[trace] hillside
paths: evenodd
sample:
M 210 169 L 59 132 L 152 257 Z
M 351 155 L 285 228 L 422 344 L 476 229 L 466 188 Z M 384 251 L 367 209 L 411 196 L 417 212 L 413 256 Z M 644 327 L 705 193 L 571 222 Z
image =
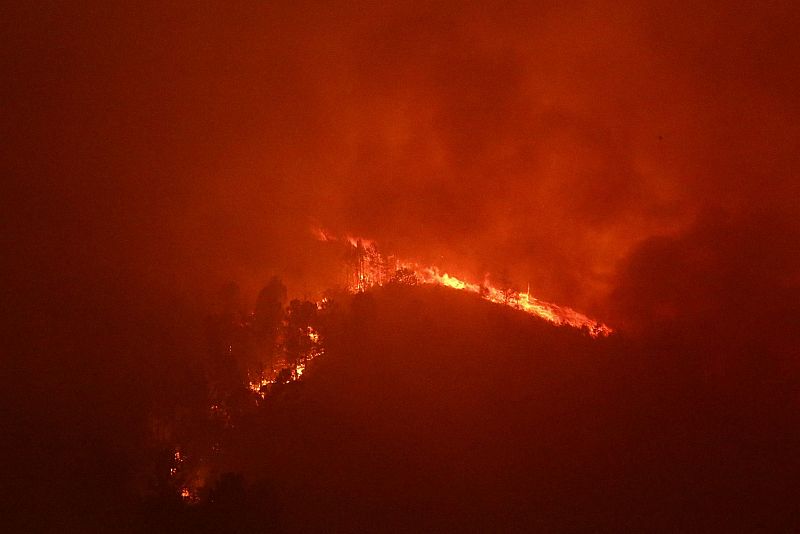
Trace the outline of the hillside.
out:
M 744 502 L 754 503 L 751 491 L 781 491 L 774 471 L 749 463 L 764 444 L 735 442 L 729 430 L 751 424 L 722 393 L 697 392 L 703 377 L 692 373 L 692 362 L 676 351 L 669 359 L 619 338 L 593 339 L 577 330 L 558 327 L 470 295 L 435 287 L 387 287 L 353 297 L 325 327 L 327 355 L 314 361 L 301 380 L 276 391 L 264 405 L 243 418 L 219 457 L 219 471 L 239 474 L 235 506 L 215 517 L 221 521 L 250 521 L 247 528 L 351 531 L 510 530 L 679 529 L 688 525 L 714 525 L 761 520 L 761 507 L 771 507 L 768 492 L 742 517 Z

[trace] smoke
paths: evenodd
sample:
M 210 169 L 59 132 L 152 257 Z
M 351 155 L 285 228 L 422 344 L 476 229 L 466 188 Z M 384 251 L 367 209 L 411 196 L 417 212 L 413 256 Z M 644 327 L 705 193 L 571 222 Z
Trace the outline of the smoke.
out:
M 146 278 L 175 280 L 185 290 L 239 279 L 252 296 L 274 272 L 285 277 L 294 294 L 320 291 L 331 276 L 318 262 L 307 229 L 312 220 L 337 232 L 371 236 L 402 253 L 479 280 L 488 272 L 522 289 L 529 281 L 540 297 L 605 314 L 618 262 L 649 237 L 681 233 L 709 206 L 737 214 L 753 205 L 787 214 L 797 209 L 796 152 L 791 141 L 797 137 L 795 8 L 789 3 L 733 8 L 721 3 L 703 6 L 650 3 L 507 3 L 494 7 L 445 3 L 331 6 L 308 2 L 290 6 L 191 7 L 179 5 L 136 10 L 104 5 L 66 14 L 55 8 L 22 7 L 6 53 L 16 129 L 9 160 L 34 191 L 21 186 L 20 196 L 38 195 L 41 218 L 33 238 L 69 242 L 68 255 L 87 242 L 86 262 L 124 263 Z

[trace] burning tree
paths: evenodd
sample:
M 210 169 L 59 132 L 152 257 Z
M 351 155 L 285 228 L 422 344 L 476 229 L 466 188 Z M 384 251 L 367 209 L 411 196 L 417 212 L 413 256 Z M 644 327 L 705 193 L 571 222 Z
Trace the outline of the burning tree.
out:
M 374 241 L 358 238 L 349 238 L 350 246 L 347 257 L 348 271 L 347 287 L 354 292 L 362 292 L 372 287 L 384 285 L 389 282 L 397 266 L 392 264 L 392 257 L 388 258 L 380 252 Z

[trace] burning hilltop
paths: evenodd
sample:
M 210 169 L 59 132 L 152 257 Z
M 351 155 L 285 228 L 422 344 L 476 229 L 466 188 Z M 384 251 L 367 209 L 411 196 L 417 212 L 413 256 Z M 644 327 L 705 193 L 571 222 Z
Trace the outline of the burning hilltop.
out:
M 311 362 L 338 346 L 339 360 L 355 366 L 348 373 L 355 377 L 387 362 L 400 362 L 417 368 L 420 375 L 430 374 L 438 353 L 439 365 L 454 369 L 474 367 L 477 378 L 488 354 L 492 354 L 492 366 L 506 358 L 493 354 L 503 336 L 495 327 L 474 315 L 478 309 L 486 317 L 502 318 L 507 328 L 531 350 L 561 353 L 558 343 L 577 348 L 575 354 L 584 354 L 587 345 L 595 345 L 590 338 L 608 337 L 613 329 L 571 309 L 539 300 L 527 292 L 498 288 L 486 281 L 482 284 L 473 283 L 441 271 L 437 266 L 425 266 L 382 253 L 374 241 L 350 236 L 341 240 L 321 231 L 317 233 L 318 239 L 344 246 L 346 291 L 333 291 L 319 301 L 293 299 L 286 305 L 287 289 L 276 276 L 260 291 L 254 310 L 247 313 L 233 305 L 235 290 L 226 287 L 226 309 L 207 318 L 209 405 L 203 416 L 207 426 L 203 439 L 187 439 L 185 444 L 162 440 L 171 453 L 159 474 L 162 486 L 173 489 L 187 505 L 209 500 L 209 471 L 219 470 L 239 427 L 246 426 L 245 415 L 266 406 L 274 406 L 284 394 L 306 381 Z M 533 329 L 524 316 L 511 310 L 521 311 L 557 326 L 571 326 L 589 336 L 570 331 L 551 332 L 543 323 Z M 468 331 L 472 323 L 478 331 L 456 337 L 472 340 L 467 343 L 446 339 L 445 347 L 430 332 L 445 330 L 452 332 Z M 434 342 L 427 357 L 415 362 L 414 352 L 408 344 L 425 337 Z M 519 346 L 499 351 L 522 358 L 527 351 L 517 355 Z M 500 305 L 487 315 L 487 302 Z M 394 336 L 388 334 L 398 327 L 406 335 Z M 300 414 L 292 413 L 287 416 L 296 423 Z M 469 346 L 484 346 L 477 353 Z M 246 456 L 251 453 L 239 450 L 238 454 Z M 445 384 L 446 376 L 436 380 Z M 353 353 L 361 356 L 350 361 Z
M 480 295 L 485 300 L 510 307 L 538 317 L 558 326 L 568 326 L 587 331 L 593 337 L 607 336 L 614 332 L 612 328 L 570 308 L 543 301 L 533 296 L 529 289 L 524 292 L 507 288 L 498 288 L 485 279 L 484 284 L 472 283 L 443 271 L 436 266 L 425 266 L 389 255 L 384 255 L 373 240 L 349 236 L 343 240 L 338 239 L 327 231 L 317 229 L 314 233 L 320 241 L 339 242 L 347 246 L 348 267 L 346 285 L 351 292 L 357 293 L 366 291 L 370 288 L 391 283 L 400 283 L 409 285 L 424 284 L 437 285 Z
M 319 310 L 319 324 L 326 355 L 315 360 L 298 381 L 276 386 L 248 418 L 235 419 L 220 440 L 223 452 L 215 457 L 217 471 L 241 473 L 246 480 L 266 480 L 275 488 L 273 506 L 281 511 L 282 528 L 290 532 L 329 530 L 368 531 L 383 503 L 402 503 L 398 508 L 420 510 L 419 514 L 397 513 L 386 520 L 387 529 L 433 531 L 510 529 L 509 516 L 531 525 L 544 516 L 555 524 L 561 519 L 549 496 L 562 493 L 574 495 L 590 522 L 607 508 L 608 496 L 591 484 L 574 482 L 585 471 L 600 487 L 616 473 L 604 460 L 615 450 L 614 432 L 626 423 L 608 416 L 612 400 L 605 372 L 617 341 L 591 338 L 574 329 L 554 328 L 505 306 L 498 306 L 467 293 L 432 284 L 401 285 L 389 282 L 366 291 L 339 295 L 338 304 Z M 473 490 L 476 486 L 512 496 L 503 500 Z M 261 507 L 257 485 L 247 499 Z

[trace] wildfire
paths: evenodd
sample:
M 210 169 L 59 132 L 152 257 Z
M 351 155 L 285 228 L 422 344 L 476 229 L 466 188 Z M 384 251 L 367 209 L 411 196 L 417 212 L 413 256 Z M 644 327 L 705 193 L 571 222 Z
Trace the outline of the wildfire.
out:
M 195 504 L 199 502 L 200 498 L 196 491 L 187 486 L 183 486 L 180 491 L 180 495 L 182 499 L 185 503 L 191 504 Z
M 470 282 L 447 273 L 434 266 L 423 266 L 391 256 L 382 255 L 374 241 L 350 236 L 341 241 L 325 230 L 315 230 L 314 235 L 322 241 L 343 243 L 347 247 L 349 263 L 347 287 L 354 293 L 364 292 L 370 288 L 392 283 L 409 285 L 422 284 L 437 285 L 475 294 L 490 302 L 510 307 L 546 320 L 555 325 L 566 325 L 584 330 L 593 337 L 608 336 L 613 332 L 611 328 L 569 308 L 542 301 L 531 295 L 530 290 L 524 292 L 498 288 L 486 281 L 482 284 Z M 280 327 L 292 333 L 295 345 L 289 349 L 285 334 L 279 345 L 273 346 L 269 364 L 256 370 L 248 369 L 247 387 L 257 399 L 265 400 L 286 385 L 304 379 L 311 361 L 325 354 L 324 336 L 307 322 L 300 326 L 292 326 L 291 313 L 287 310 Z M 201 502 L 205 481 L 199 467 L 177 447 L 173 452 L 169 473 L 174 489 L 184 503 L 191 505 Z M 211 419 L 222 424 L 225 429 L 234 428 L 235 411 L 228 410 L 227 403 L 218 401 L 209 406 Z M 223 445 L 218 440 L 208 445 L 210 454 L 219 454 Z M 317 311 L 324 312 L 330 304 L 326 297 L 314 304 Z M 227 343 L 223 346 L 227 358 L 235 355 L 234 344 Z M 238 327 L 245 327 L 252 322 L 237 322 Z
M 380 253 L 375 242 L 367 239 L 347 236 L 346 241 L 352 253 L 353 267 L 348 280 L 348 288 L 354 292 L 363 292 L 371 287 L 384 285 L 393 280 L 399 280 L 405 283 L 417 283 L 438 285 L 477 294 L 491 302 L 508 306 L 543 319 L 557 326 L 565 325 L 587 331 L 593 337 L 607 336 L 614 332 L 612 328 L 572 309 L 537 299 L 529 291 L 521 292 L 510 289 L 500 289 L 487 282 L 483 284 L 471 283 L 444 272 L 434 266 L 420 266 L 415 263 L 384 256 Z M 324 241 L 336 241 L 332 234 L 323 230 L 314 230 L 315 235 L 324 237 Z
M 265 395 L 262 388 L 268 387 L 276 382 L 274 379 L 267 379 L 261 378 L 261 379 L 249 382 L 248 388 L 255 393 L 259 394 L 263 398 Z
M 594 337 L 610 335 L 613 331 L 610 327 L 569 308 L 539 300 L 528 292 L 524 293 L 509 289 L 501 290 L 489 284 L 480 285 L 467 282 L 445 273 L 441 275 L 436 267 L 428 267 L 415 270 L 422 283 L 434 284 L 478 294 L 484 299 L 494 303 L 506 305 L 543 319 L 558 326 L 565 325 L 581 329 L 585 329 Z
M 323 346 L 320 342 L 320 337 L 318 332 L 312 327 L 307 327 L 304 334 L 309 341 L 310 347 L 302 355 L 298 360 L 292 363 L 280 358 L 273 362 L 272 368 L 268 371 L 260 375 L 254 380 L 249 381 L 248 388 L 263 399 L 267 397 L 271 389 L 276 383 L 280 383 L 284 384 L 300 380 L 310 362 L 317 357 L 323 355 L 325 351 Z M 320 302 L 316 305 L 320 306 Z

